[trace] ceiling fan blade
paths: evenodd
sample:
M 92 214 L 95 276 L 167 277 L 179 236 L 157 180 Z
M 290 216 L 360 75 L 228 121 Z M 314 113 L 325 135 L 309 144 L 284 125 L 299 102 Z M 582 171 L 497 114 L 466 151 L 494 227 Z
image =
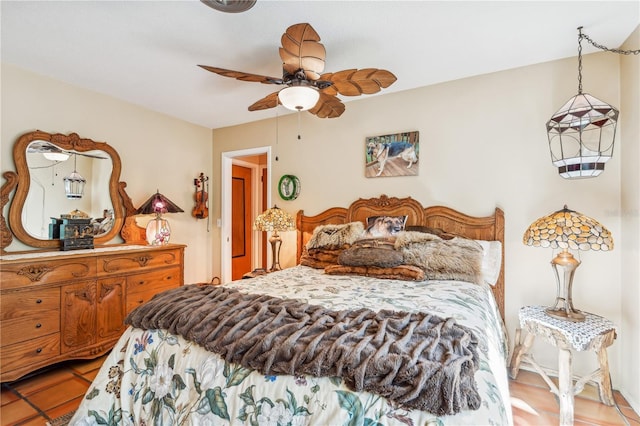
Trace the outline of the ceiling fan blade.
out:
M 250 111 L 254 111 L 267 109 L 276 107 L 279 103 L 278 94 L 280 92 L 274 92 L 259 100 L 247 108 Z
M 287 73 L 293 75 L 299 70 L 303 70 L 307 79 L 316 81 L 324 70 L 326 53 L 324 46 L 320 42 L 320 37 L 310 24 L 306 23 L 301 23 L 290 26 L 282 36 L 281 41 L 282 46 L 279 50 L 280 56 L 283 62 L 283 70 Z
M 307 111 L 321 118 L 336 118 L 342 115 L 345 110 L 345 106 L 340 99 L 333 95 L 327 93 L 323 91 L 320 91 L 320 97 L 318 101 L 314 107 Z
M 94 158 L 99 159 L 108 159 L 108 157 L 101 156 L 96 154 L 91 154 L 79 152 L 71 151 L 61 151 L 63 152 L 70 155 L 78 155 L 86 157 Z
M 379 92 L 383 88 L 387 88 L 397 80 L 394 74 L 386 70 L 370 68 L 364 69 L 352 69 L 331 73 L 323 74 L 320 79 L 332 82 L 331 86 L 323 90 L 324 93 L 335 95 L 339 94 L 347 96 L 358 96 L 364 94 L 371 94 Z
M 280 78 L 266 76 L 236 71 L 215 67 L 208 66 L 204 65 L 197 65 L 206 70 L 223 76 L 237 79 L 242 81 L 257 82 L 265 84 L 284 84 L 283 80 Z
M 59 153 L 66 154 L 70 156 L 75 155 L 79 155 L 92 158 L 103 159 L 108 159 L 108 157 L 103 156 L 96 154 L 91 154 L 82 152 L 65 150 L 47 141 L 40 140 L 42 141 L 35 141 L 29 144 L 27 151 L 29 153 Z

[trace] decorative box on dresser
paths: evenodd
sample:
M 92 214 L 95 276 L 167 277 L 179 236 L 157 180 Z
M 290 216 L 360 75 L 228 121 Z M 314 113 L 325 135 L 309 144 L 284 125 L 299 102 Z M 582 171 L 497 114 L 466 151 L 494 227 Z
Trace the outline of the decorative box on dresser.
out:
M 164 246 L 120 245 L 89 250 L 36 252 L 1 255 L 0 261 L 0 382 L 14 380 L 38 368 L 69 359 L 96 357 L 110 350 L 125 329 L 123 320 L 129 312 L 159 292 L 184 285 L 184 245 L 169 244 Z

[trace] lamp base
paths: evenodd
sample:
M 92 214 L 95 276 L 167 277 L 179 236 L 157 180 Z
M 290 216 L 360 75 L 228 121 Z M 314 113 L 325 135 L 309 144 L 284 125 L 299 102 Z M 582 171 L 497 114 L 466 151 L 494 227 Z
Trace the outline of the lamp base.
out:
M 279 259 L 279 255 L 280 249 L 282 242 L 281 238 L 275 230 L 274 233 L 269 239 L 271 245 L 272 251 L 272 265 L 268 272 L 273 272 L 281 270 Z
M 571 309 L 566 309 L 554 308 L 550 307 L 545 309 L 545 313 L 550 316 L 560 319 L 569 321 L 580 322 L 585 320 L 585 315 L 580 311 L 575 310 Z
M 167 220 L 160 217 L 153 218 L 155 219 L 150 220 L 146 228 L 146 236 L 148 244 L 153 245 L 167 245 L 169 242 L 171 232 L 169 224 Z
M 555 273 L 557 285 L 557 295 L 555 305 L 546 309 L 545 313 L 556 318 L 576 322 L 585 321 L 585 315 L 574 308 L 572 298 L 572 286 L 574 273 L 580 262 L 566 249 L 560 252 L 552 259 L 551 264 Z

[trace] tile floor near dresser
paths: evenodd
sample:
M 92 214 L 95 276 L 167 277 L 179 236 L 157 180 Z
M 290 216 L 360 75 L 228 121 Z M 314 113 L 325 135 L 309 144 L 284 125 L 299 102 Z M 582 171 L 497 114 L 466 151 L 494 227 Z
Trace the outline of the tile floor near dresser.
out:
M 60 417 L 73 411 L 77 408 L 103 362 L 104 357 L 92 360 L 79 360 L 58 364 L 53 368 L 45 369 L 14 382 L 2 384 L 0 419 L 1 426 L 29 426 L 34 425 L 43 426 L 49 421 Z

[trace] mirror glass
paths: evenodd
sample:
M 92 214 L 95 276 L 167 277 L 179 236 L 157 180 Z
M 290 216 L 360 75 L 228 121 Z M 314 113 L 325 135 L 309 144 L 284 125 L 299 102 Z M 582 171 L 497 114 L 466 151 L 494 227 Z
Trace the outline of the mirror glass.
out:
M 124 191 L 125 182 L 119 182 L 121 167 L 120 157 L 115 149 L 106 143 L 83 138 L 74 133 L 67 135 L 33 131 L 23 135 L 14 143 L 13 155 L 16 168 L 17 182 L 14 196 L 9 209 L 9 224 L 12 235 L 25 244 L 33 247 L 54 249 L 62 247 L 60 237 L 49 230 L 49 225 L 61 217 L 82 218 L 92 218 L 91 224 L 96 246 L 109 243 L 119 235 L 125 220 L 125 208 L 120 191 Z M 85 179 L 84 189 L 81 197 L 69 197 L 65 189 L 65 178 L 73 174 L 78 179 Z
M 47 141 L 35 140 L 27 147 L 26 156 L 30 177 L 30 186 L 22 213 L 22 222 L 27 234 L 39 239 L 52 239 L 49 226 L 54 218 L 59 218 L 64 214 L 86 215 L 93 220 L 94 235 L 97 236 L 109 231 L 113 225 L 113 207 L 107 187 L 112 170 L 112 160 L 106 152 L 94 150 L 80 153 L 74 150 L 64 151 L 55 148 Z M 65 190 L 64 178 L 75 172 L 87 181 L 81 198 L 67 198 Z

